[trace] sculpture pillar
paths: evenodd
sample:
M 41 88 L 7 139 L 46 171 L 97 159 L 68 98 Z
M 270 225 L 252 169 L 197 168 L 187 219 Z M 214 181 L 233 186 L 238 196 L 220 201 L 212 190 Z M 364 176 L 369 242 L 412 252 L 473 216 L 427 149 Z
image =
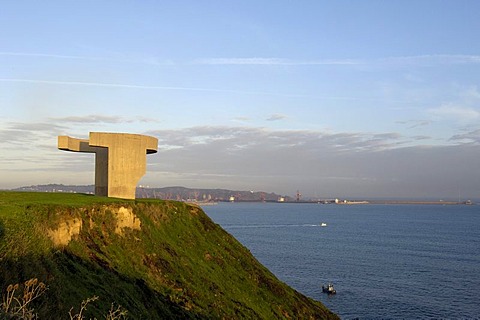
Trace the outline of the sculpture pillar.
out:
M 146 154 L 156 153 L 158 146 L 158 139 L 148 136 L 135 134 L 117 133 L 90 132 L 89 140 L 84 140 L 63 136 L 58 136 L 58 148 L 67 151 L 95 153 L 95 194 L 101 196 L 115 197 L 129 199 L 135 199 L 135 192 L 136 186 L 141 177 L 146 173 Z

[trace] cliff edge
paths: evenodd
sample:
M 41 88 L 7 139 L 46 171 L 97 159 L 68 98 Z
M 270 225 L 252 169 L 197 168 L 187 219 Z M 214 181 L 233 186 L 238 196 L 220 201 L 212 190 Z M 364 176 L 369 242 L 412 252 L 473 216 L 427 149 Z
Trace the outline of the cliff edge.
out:
M 102 318 L 114 303 L 128 311 L 128 318 L 136 319 L 339 319 L 319 302 L 304 296 L 280 281 L 254 258 L 248 250 L 207 216 L 199 207 L 172 201 L 146 200 L 130 201 L 76 194 L 0 192 L 0 288 L 4 298 L 10 284 L 21 283 L 33 278 L 46 284 L 49 289 L 31 304 L 40 319 L 67 318 L 71 308 L 77 308 L 87 299 L 96 296 L 98 300 L 91 302 L 85 312 L 86 318 Z

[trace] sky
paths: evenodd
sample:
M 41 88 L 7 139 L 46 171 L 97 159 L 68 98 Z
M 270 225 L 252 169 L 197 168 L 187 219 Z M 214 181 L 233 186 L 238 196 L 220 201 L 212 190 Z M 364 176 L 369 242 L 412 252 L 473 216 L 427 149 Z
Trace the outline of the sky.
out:
M 135 133 L 151 135 L 159 138 L 159 152 L 147 157 L 147 173 L 139 183 L 153 187 L 177 186 L 275 192 L 292 196 L 299 190 L 304 197 L 383 198 L 480 199 L 480 18 L 480 0 L 255 1 L 25 1 L 3 1 L 0 13 L 0 189 L 47 183 L 94 184 L 94 155 L 68 152 L 57 150 L 57 135 L 87 139 L 90 131 Z

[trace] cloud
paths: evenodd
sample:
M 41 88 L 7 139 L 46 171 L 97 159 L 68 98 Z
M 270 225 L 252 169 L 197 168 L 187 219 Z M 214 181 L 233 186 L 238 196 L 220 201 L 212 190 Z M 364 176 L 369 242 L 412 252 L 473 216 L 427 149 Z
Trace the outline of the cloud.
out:
M 279 65 L 289 65 L 293 66 L 298 65 L 298 66 L 307 65 L 354 65 L 363 63 L 359 60 L 349 59 L 335 59 L 313 60 L 296 60 L 280 58 L 266 58 L 254 57 L 252 58 L 216 58 L 198 59 L 193 62 L 194 64 L 209 65 L 268 65 L 272 66 Z
M 407 120 L 405 121 L 396 121 L 395 123 L 404 125 L 408 126 L 409 129 L 424 127 L 429 125 L 433 122 L 429 120 Z
M 66 128 L 65 126 L 53 124 L 48 122 L 36 122 L 32 123 L 28 122 L 12 122 L 8 123 L 8 125 L 9 130 L 19 131 L 32 132 L 55 132 L 63 130 Z
M 323 59 L 301 60 L 281 58 L 267 57 L 222 58 L 207 58 L 194 60 L 192 64 L 209 65 L 254 65 L 277 66 L 301 66 L 308 65 L 312 66 L 333 65 L 345 66 L 368 65 L 395 65 L 399 66 L 414 65 L 420 66 L 441 65 L 464 64 L 480 64 L 480 55 L 462 55 L 432 54 L 430 55 L 405 56 L 378 58 L 379 59 Z
M 248 91 L 240 90 L 218 89 L 213 88 L 191 87 L 165 86 L 145 85 L 129 84 L 93 82 L 85 81 L 72 81 L 50 80 L 35 79 L 15 78 L 0 78 L 0 82 L 15 83 L 41 84 L 48 85 L 73 86 L 100 87 L 126 89 L 153 90 L 185 91 L 211 92 L 218 93 L 229 93 L 253 95 L 267 95 L 289 97 L 305 97 L 305 95 L 291 94 L 281 94 L 262 91 Z M 321 97 L 325 99 L 341 99 L 354 100 L 357 98 L 343 97 Z
M 159 153 L 148 156 L 148 169 L 142 183 L 154 186 L 178 185 L 249 190 L 263 190 L 292 195 L 299 188 L 304 195 L 315 194 L 327 197 L 430 197 L 434 196 L 443 197 L 452 193 L 455 198 L 461 187 L 465 196 L 472 195 L 479 188 L 480 174 L 478 163 L 480 152 L 479 145 L 460 143 L 465 140 L 480 142 L 480 131 L 476 130 L 452 137 L 452 141 L 459 141 L 459 145 L 430 147 L 421 145 L 409 146 L 429 137 L 407 137 L 395 132 L 374 133 L 358 132 L 340 132 L 336 133 L 312 130 L 274 130 L 258 127 L 197 126 L 191 128 L 155 130 L 144 133 L 155 136 L 159 139 Z M 3 177 L 2 184 L 11 185 L 21 181 L 41 182 L 42 178 L 48 183 L 88 184 L 93 182 L 93 156 L 58 151 L 56 147 L 56 131 L 62 130 L 63 126 L 52 126 L 50 131 L 47 123 L 9 123 L 0 133 L 1 139 L 17 139 L 19 145 L 8 144 L 0 160 L 0 169 Z M 52 170 L 57 173 L 52 181 Z
M 252 120 L 250 117 L 244 116 L 240 116 L 233 118 L 234 121 L 243 122 L 248 122 Z
M 413 64 L 418 65 L 445 64 L 476 64 L 480 63 L 480 55 L 452 54 L 425 54 L 427 55 L 405 56 L 397 56 L 374 59 L 359 59 L 355 58 L 345 59 L 338 59 L 334 58 L 328 59 L 318 59 L 304 60 L 273 57 L 240 57 L 206 58 L 193 60 L 190 64 L 211 65 L 295 65 L 301 66 L 304 65 L 349 65 L 384 64 L 409 65 Z M 53 53 L 27 52 L 14 52 L 2 51 L 0 56 L 28 57 L 62 59 L 86 60 L 97 61 L 110 61 L 126 63 L 141 63 L 151 65 L 177 65 L 180 63 L 169 59 L 160 62 L 156 57 L 125 58 L 117 55 L 105 57 L 74 55 L 57 54 Z
M 451 119 L 459 121 L 474 121 L 480 118 L 480 92 L 476 86 L 472 86 L 470 87 L 457 89 L 458 93 L 456 98 L 443 102 L 440 106 L 428 109 L 427 112 L 438 119 Z
M 67 55 L 55 54 L 35 53 L 19 52 L 0 52 L 0 56 L 9 56 L 26 57 L 30 57 L 49 58 L 70 59 L 92 60 L 108 60 L 105 58 L 94 57 L 86 56 Z
M 319 131 L 307 130 L 269 130 L 264 128 L 254 127 L 201 126 L 175 130 L 159 130 L 146 132 L 149 134 L 158 137 L 160 147 L 167 149 L 178 149 L 193 150 L 203 148 L 211 149 L 211 153 L 218 153 L 218 150 L 227 151 L 231 156 L 249 150 L 265 154 L 269 152 L 275 153 L 284 151 L 291 152 L 292 147 L 314 156 L 332 156 L 340 152 L 379 151 L 388 148 L 395 148 L 407 141 L 399 133 L 368 134 L 370 133 L 339 133 L 333 134 Z M 242 158 L 242 153 L 237 155 Z
M 74 166 L 74 162 L 68 163 L 62 163 L 62 155 L 58 154 L 57 145 L 57 137 L 65 130 L 64 126 L 45 122 L 31 123 L 10 122 L 3 125 L 0 131 L 0 147 L 2 150 L 2 156 L 0 156 L 0 170 L 2 177 L 6 184 L 13 185 L 18 180 L 31 178 L 35 180 L 35 176 L 44 174 L 47 171 L 57 171 L 63 167 Z
M 0 52 L 0 56 L 10 56 L 15 57 L 34 58 L 61 59 L 82 60 L 89 61 L 112 62 L 126 63 L 137 64 L 143 64 L 157 66 L 168 66 L 176 64 L 171 60 L 160 61 L 157 57 L 144 57 L 124 58 L 124 54 L 119 54 L 111 56 L 104 57 L 92 56 L 68 55 L 58 54 L 44 53 L 32 52 L 7 52 L 3 51 L 5 52 Z
M 416 141 L 426 140 L 430 140 L 433 138 L 430 136 L 422 135 L 418 135 L 416 136 L 412 136 L 411 138 Z
M 437 108 L 433 108 L 428 110 L 430 114 L 441 119 L 451 119 L 459 121 L 477 121 L 480 117 L 480 111 L 475 108 L 471 107 L 464 106 L 448 103 Z
M 19 122 L 9 122 L 4 125 L 4 128 L 0 128 L 0 144 L 4 148 L 16 148 L 20 145 L 22 145 L 24 149 L 29 149 L 39 145 L 41 140 L 42 141 L 51 139 L 61 132 L 65 130 L 65 126 L 44 122 L 27 123 Z
M 333 58 L 327 59 L 313 59 L 307 60 L 276 57 L 235 57 L 213 58 L 201 58 L 185 63 L 168 59 L 161 61 L 156 57 L 135 57 L 131 58 L 120 55 L 104 57 L 73 55 L 69 55 L 50 53 L 20 52 L 0 52 L 0 56 L 7 56 L 31 58 L 67 59 L 93 61 L 141 64 L 157 66 L 185 65 L 230 65 L 247 66 L 251 65 L 258 66 L 349 66 L 389 66 L 407 66 L 411 65 L 420 66 L 445 65 L 462 64 L 480 64 L 480 55 L 444 54 L 434 54 L 411 56 L 397 56 L 372 59 L 360 59 L 356 58 L 342 59 Z M 119 84 L 116 86 L 131 87 L 139 87 L 148 88 L 148 86 L 123 85 Z M 102 84 L 105 85 L 117 85 L 115 84 Z
M 50 120 L 57 121 L 64 123 L 83 123 L 87 124 L 100 123 L 107 123 L 111 124 L 126 123 L 140 122 L 144 123 L 149 122 L 157 122 L 157 120 L 143 117 L 128 118 L 117 116 L 102 115 L 98 115 L 92 114 L 93 115 L 78 116 L 74 116 L 54 118 L 50 118 Z
M 275 121 L 282 120 L 287 118 L 287 116 L 282 114 L 272 114 L 269 118 L 265 119 L 268 121 Z
M 135 116 L 136 121 L 144 123 L 155 123 L 159 122 L 158 120 L 146 117 L 141 116 L 137 116 L 136 118 Z
M 73 116 L 57 118 L 50 118 L 51 120 L 58 121 L 66 123 L 114 123 L 112 124 L 126 122 L 122 117 L 116 116 L 94 115 L 88 115 L 86 116 Z M 131 119 L 127 121 L 131 122 Z
M 466 140 L 477 144 L 480 144 L 480 129 L 479 129 L 466 133 L 462 134 L 458 134 L 451 137 L 450 140 L 455 141 L 462 141 Z
M 272 130 L 256 127 L 230 127 L 206 126 L 172 130 L 159 130 L 146 133 L 159 137 L 159 148 L 158 157 L 151 157 L 149 171 L 152 178 L 166 185 L 180 181 L 186 186 L 250 189 L 263 189 L 291 195 L 300 188 L 304 194 L 314 193 L 332 196 L 376 196 L 407 197 L 446 196 L 451 192 L 453 196 L 457 195 L 459 185 L 477 190 L 480 173 L 476 168 L 480 150 L 466 145 L 429 147 L 418 145 L 418 141 L 429 138 L 424 136 L 406 137 L 394 132 L 376 133 L 353 132 L 333 133 L 310 130 Z
M 138 85 L 132 84 L 108 83 L 93 82 L 77 81 L 70 81 L 50 80 L 34 79 L 12 78 L 0 78 L 1 83 L 2 82 L 33 83 L 41 84 L 60 85 L 86 86 L 103 87 L 123 88 L 138 89 L 148 89 L 169 90 L 192 91 L 206 91 L 223 92 L 222 90 L 218 90 L 205 88 L 185 87 L 161 86 Z
M 387 64 L 406 65 L 438 65 L 445 64 L 449 65 L 454 64 L 480 64 L 480 55 L 465 55 L 457 54 L 459 55 L 439 54 L 431 54 L 429 55 L 407 56 L 394 57 L 390 57 L 378 59 L 379 63 Z

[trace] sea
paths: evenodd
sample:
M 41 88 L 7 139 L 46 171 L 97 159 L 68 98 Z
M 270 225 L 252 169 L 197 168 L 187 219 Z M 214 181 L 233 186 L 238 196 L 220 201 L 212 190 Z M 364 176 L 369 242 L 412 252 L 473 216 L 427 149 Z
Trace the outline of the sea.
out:
M 343 319 L 480 319 L 480 205 L 389 205 L 371 204 L 345 205 L 304 203 L 218 203 L 218 205 L 203 207 L 204 211 L 217 223 L 244 245 L 256 258 L 282 281 L 305 295 L 321 302 Z M 334 285 L 337 295 L 322 294 L 322 286 L 330 282 Z

